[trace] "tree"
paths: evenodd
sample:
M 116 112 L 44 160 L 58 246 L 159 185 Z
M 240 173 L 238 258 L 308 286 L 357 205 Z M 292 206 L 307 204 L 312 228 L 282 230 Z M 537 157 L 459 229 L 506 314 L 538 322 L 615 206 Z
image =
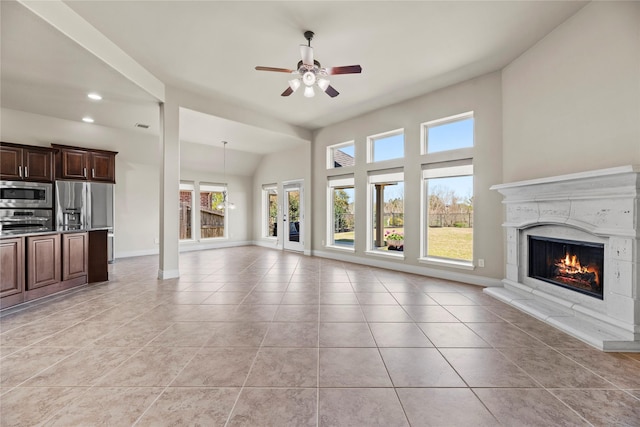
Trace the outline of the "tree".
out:
M 221 209 L 218 208 L 219 205 L 224 202 L 224 196 L 223 192 L 212 192 L 211 194 L 210 192 L 210 197 L 211 203 L 209 207 L 213 210 L 224 210 L 224 207 Z

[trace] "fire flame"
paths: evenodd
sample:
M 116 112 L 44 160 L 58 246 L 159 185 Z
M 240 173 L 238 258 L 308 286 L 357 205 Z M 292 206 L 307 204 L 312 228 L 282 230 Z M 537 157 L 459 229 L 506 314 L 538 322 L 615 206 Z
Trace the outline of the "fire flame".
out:
M 599 273 L 598 269 L 589 265 L 585 266 L 582 266 L 579 261 L 577 255 L 572 255 L 567 252 L 564 259 L 555 265 L 560 268 L 561 273 L 569 276 L 582 273 L 593 273 L 595 276 L 595 281 L 598 285 L 600 284 Z

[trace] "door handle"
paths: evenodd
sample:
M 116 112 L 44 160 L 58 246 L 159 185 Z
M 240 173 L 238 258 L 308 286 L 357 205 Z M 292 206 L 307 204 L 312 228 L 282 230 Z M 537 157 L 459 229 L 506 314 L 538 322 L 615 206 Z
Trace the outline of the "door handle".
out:
M 20 178 L 24 177 L 22 175 L 22 166 L 19 166 L 19 176 Z
M 83 177 L 85 177 L 86 179 L 87 175 L 87 171 L 86 167 L 84 168 L 83 169 Z
M 26 165 L 24 169 L 25 174 L 25 178 L 28 178 L 28 168 Z

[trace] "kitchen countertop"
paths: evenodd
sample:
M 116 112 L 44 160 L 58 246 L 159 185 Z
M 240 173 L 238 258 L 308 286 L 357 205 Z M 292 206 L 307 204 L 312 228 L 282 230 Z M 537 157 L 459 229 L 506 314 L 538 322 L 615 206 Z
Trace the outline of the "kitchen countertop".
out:
M 99 231 L 105 230 L 107 231 L 112 230 L 112 227 L 83 228 L 77 228 L 73 227 L 75 228 L 70 228 L 54 230 L 27 232 L 20 230 L 0 231 L 0 238 L 7 238 L 36 236 L 52 234 L 63 234 L 84 232 Z

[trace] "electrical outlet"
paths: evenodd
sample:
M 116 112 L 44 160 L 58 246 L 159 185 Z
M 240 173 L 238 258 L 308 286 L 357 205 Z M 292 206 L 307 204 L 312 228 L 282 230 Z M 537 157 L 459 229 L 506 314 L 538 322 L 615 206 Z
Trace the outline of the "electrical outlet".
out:
M 478 266 L 481 267 L 485 267 L 485 260 L 483 259 L 478 259 Z

